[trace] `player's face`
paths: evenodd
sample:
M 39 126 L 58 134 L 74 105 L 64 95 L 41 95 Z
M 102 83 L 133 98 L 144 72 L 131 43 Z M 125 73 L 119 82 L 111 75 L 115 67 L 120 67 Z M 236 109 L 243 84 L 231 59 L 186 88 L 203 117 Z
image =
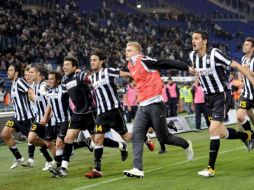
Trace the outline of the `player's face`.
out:
M 37 68 L 30 68 L 29 71 L 30 80 L 34 82 L 37 82 L 39 78 L 40 74 L 36 69 Z
M 251 53 L 252 50 L 253 52 L 254 47 L 252 47 L 252 43 L 248 41 L 245 41 L 242 48 L 243 53 L 246 54 Z
M 97 55 L 92 55 L 90 59 L 91 70 L 92 69 L 94 71 L 99 71 L 102 67 L 103 61 L 101 61 Z
M 14 66 L 9 66 L 7 73 L 7 76 L 9 80 L 13 80 L 15 77 L 15 70 Z
M 76 66 L 73 66 L 71 61 L 64 61 L 63 66 L 63 70 L 65 75 L 67 76 L 75 72 L 76 68 Z
M 201 36 L 201 34 L 197 33 L 193 33 L 192 38 L 192 46 L 194 51 L 198 51 L 204 49 L 206 46 L 207 40 L 203 40 Z
M 56 78 L 54 74 L 49 74 L 48 77 L 48 84 L 50 88 L 53 88 L 57 86 L 57 82 Z
M 129 61 L 130 61 L 130 58 L 135 55 L 138 55 L 139 53 L 139 51 L 137 50 L 138 49 L 133 46 L 127 46 L 125 52 L 126 60 Z
M 29 70 L 26 70 L 24 73 L 24 78 L 27 82 L 29 84 L 32 82 L 30 78 Z

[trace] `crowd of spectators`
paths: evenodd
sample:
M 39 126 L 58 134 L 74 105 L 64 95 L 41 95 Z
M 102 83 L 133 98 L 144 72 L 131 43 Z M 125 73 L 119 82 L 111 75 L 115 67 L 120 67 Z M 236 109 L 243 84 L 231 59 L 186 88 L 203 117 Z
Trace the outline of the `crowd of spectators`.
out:
M 107 63 L 111 66 L 125 66 L 124 52 L 125 46 L 128 41 L 136 41 L 140 42 L 146 55 L 157 58 L 166 58 L 187 61 L 188 54 L 192 50 L 190 33 L 195 29 L 204 29 L 216 32 L 217 28 L 215 24 L 210 20 L 198 20 L 192 15 L 186 15 L 184 14 L 169 18 L 164 14 L 150 13 L 152 14 L 128 14 L 118 11 L 112 11 L 111 6 L 119 1 L 102 1 L 102 7 L 96 12 L 89 13 L 85 12 L 80 12 L 75 1 L 71 1 L 63 7 L 58 4 L 55 5 L 54 9 L 47 10 L 43 9 L 24 9 L 21 0 L 7 0 L 0 3 L 0 53 L 1 69 L 5 71 L 11 61 L 19 61 L 24 64 L 37 63 L 43 63 L 49 66 L 61 66 L 65 55 L 72 54 L 78 57 L 82 68 L 89 68 L 89 54 L 95 48 L 100 48 L 106 50 L 108 58 Z M 173 26 L 158 24 L 160 20 L 173 20 L 187 23 L 187 29 L 183 30 L 177 23 Z M 227 51 L 227 45 L 215 43 L 213 45 L 218 47 L 223 50 Z M 166 75 L 169 73 L 165 72 L 162 74 Z
M 217 0 L 217 1 L 230 7 L 235 10 L 240 11 L 238 12 L 244 13 L 249 15 L 253 15 L 254 11 L 254 0 Z

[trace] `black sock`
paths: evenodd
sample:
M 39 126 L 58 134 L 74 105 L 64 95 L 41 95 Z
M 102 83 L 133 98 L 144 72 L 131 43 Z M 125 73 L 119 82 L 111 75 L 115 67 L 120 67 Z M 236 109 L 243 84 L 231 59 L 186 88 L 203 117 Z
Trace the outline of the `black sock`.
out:
M 22 157 L 18 149 L 14 146 L 15 147 L 9 147 L 10 150 L 13 154 L 16 159 L 20 159 Z
M 247 130 L 252 131 L 251 128 L 250 122 L 247 120 L 246 119 L 245 123 L 242 124 L 243 129 L 246 131 Z
M 227 140 L 228 139 L 239 139 L 244 140 L 248 139 L 248 134 L 246 132 L 236 131 L 236 130 L 231 128 L 227 128 L 228 134 Z
M 219 137 L 215 137 L 215 139 L 211 139 L 210 142 L 210 146 L 209 159 L 209 163 L 208 165 L 213 169 L 215 168 L 215 164 L 219 149 L 220 145 L 220 141 Z
M 40 150 L 44 157 L 45 157 L 46 161 L 50 162 L 54 161 L 53 160 L 50 155 L 48 151 L 46 150 L 48 149 L 46 145 L 42 145 L 44 146 L 41 146 Z
M 61 165 L 62 159 L 62 155 L 57 155 L 59 156 L 55 156 L 54 159 L 56 162 L 57 167 L 60 167 Z
M 29 144 L 28 145 L 28 154 L 29 158 L 34 159 L 34 157 L 35 145 Z
M 88 146 L 87 141 L 82 141 L 78 142 L 74 142 L 73 145 L 74 149 L 82 148 L 83 147 L 88 147 L 89 145 Z
M 166 150 L 165 145 L 164 143 L 160 143 L 160 147 L 162 151 L 165 151 Z
M 63 152 L 63 156 L 62 159 L 68 162 L 69 162 L 69 158 L 70 158 L 72 152 L 73 144 L 71 144 L 65 143 Z
M 95 148 L 94 151 L 94 162 L 95 168 L 97 171 L 101 171 L 101 160 L 103 152 L 103 147 L 98 147 L 100 148 Z
M 103 146 L 114 148 L 118 148 L 119 146 L 119 142 L 113 140 L 109 138 L 104 138 Z

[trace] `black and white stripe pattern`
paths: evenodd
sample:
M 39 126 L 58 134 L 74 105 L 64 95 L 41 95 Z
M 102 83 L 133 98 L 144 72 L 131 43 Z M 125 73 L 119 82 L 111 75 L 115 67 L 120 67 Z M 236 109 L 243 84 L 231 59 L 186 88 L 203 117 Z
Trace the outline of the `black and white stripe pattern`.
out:
M 247 78 L 243 76 L 244 87 L 243 89 L 242 96 L 247 99 L 252 100 L 253 100 L 254 96 L 254 90 L 253 86 Z M 246 64 L 248 65 L 250 70 L 253 72 L 254 72 L 254 55 L 253 55 L 249 58 L 248 58 L 245 56 L 243 56 L 241 62 L 242 64 Z
M 120 106 L 120 102 L 118 97 L 117 90 L 114 80 L 115 78 L 119 78 L 120 76 L 120 71 L 119 69 L 109 68 L 104 68 L 99 71 L 100 72 L 94 73 L 90 76 L 90 79 L 95 92 L 95 96 L 97 107 L 97 114 L 100 114 L 105 112 L 114 108 L 119 108 Z
M 58 87 L 51 89 L 47 92 L 47 96 L 49 104 L 51 108 L 57 123 L 65 122 L 70 120 L 69 101 L 69 97 L 68 93 L 63 85 L 59 85 Z
M 202 86 L 206 94 L 212 94 L 216 93 L 223 92 L 228 89 L 229 81 L 228 82 L 228 77 L 226 71 L 226 67 L 230 65 L 232 61 L 232 59 L 223 53 L 218 49 L 216 48 L 212 48 L 210 52 L 209 50 L 203 57 L 199 57 L 198 54 L 194 51 L 193 50 L 190 54 L 190 59 L 194 65 L 195 68 L 198 73 L 199 78 Z
M 36 123 L 40 123 L 41 120 L 45 113 L 47 105 L 46 93 L 44 94 L 47 84 L 46 81 L 41 81 L 40 83 L 36 84 L 34 84 L 34 87 L 33 87 L 36 98 L 36 105 L 38 112 L 36 116 Z M 56 124 L 56 121 L 54 117 L 51 117 L 51 118 L 48 124 L 52 126 Z
M 15 113 L 14 117 L 19 121 L 22 121 L 27 120 L 33 118 L 33 113 L 31 108 L 30 103 L 28 96 L 28 90 L 30 89 L 29 85 L 25 80 L 21 78 L 17 78 L 13 83 L 11 89 L 11 98 L 13 102 L 13 105 Z

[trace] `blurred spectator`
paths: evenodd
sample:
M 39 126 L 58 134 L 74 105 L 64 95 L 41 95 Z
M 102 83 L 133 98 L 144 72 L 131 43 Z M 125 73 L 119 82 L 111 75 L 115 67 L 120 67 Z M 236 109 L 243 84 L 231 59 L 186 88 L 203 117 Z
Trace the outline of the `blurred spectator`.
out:
M 9 63 L 15 60 L 25 64 L 36 63 L 51 64 L 53 69 L 58 65 L 62 65 L 63 57 L 69 54 L 73 54 L 79 58 L 81 66 L 85 68 L 89 68 L 89 55 L 93 47 L 111 50 L 108 54 L 108 58 L 107 62 L 112 66 L 119 67 L 125 66 L 125 62 L 122 56 L 121 50 L 129 40 L 141 41 L 144 53 L 152 57 L 156 57 L 178 59 L 187 62 L 187 57 L 188 53 L 192 48 L 189 42 L 189 32 L 184 30 L 177 25 L 162 25 L 156 22 L 165 19 L 165 14 L 150 13 L 144 14 L 140 13 L 134 14 L 130 14 L 112 9 L 112 5 L 119 4 L 122 6 L 125 1 L 101 1 L 102 8 L 97 11 L 89 13 L 82 13 L 78 12 L 78 5 L 73 1 L 67 1 L 63 9 L 58 5 L 52 10 L 27 10 L 22 9 L 22 1 L 5 1 L 0 5 L 3 9 L 0 12 L 0 53 L 1 69 L 6 69 Z M 206 21 L 197 22 L 196 18 L 192 15 L 183 15 L 180 18 L 184 21 L 190 23 L 190 30 L 198 27 L 197 23 L 201 23 L 201 25 L 205 25 L 213 31 L 215 31 L 214 23 Z M 174 19 L 178 22 L 177 17 L 171 17 L 167 19 Z M 179 72 L 173 71 L 173 75 L 179 75 Z M 165 76 L 168 73 L 164 71 L 161 73 Z M 159 5 L 164 5 L 164 2 L 160 2 Z
M 8 95 L 7 90 L 5 88 L 4 83 L 4 79 L 0 79 L 0 111 L 3 110 L 7 105 L 8 107 L 9 101 L 8 102 L 6 98 L 7 98 L 6 96 Z
M 204 93 L 201 86 L 198 77 L 192 87 L 192 92 L 194 101 L 195 111 L 195 117 L 196 131 L 202 130 L 201 129 L 201 115 L 202 113 L 206 121 L 207 127 L 211 126 L 210 125 L 210 121 L 209 121 L 207 109 L 205 103 Z
M 167 104 L 169 109 L 169 117 L 176 117 L 177 115 L 178 106 L 178 102 L 180 95 L 179 89 L 176 83 L 174 82 L 173 81 L 171 77 L 168 78 L 168 83 L 167 85 L 168 91 L 165 92 L 168 92 L 167 97 L 168 95 L 168 100 Z
M 129 84 L 125 86 L 123 97 L 124 106 L 124 110 L 126 115 L 127 121 L 127 123 L 131 123 L 132 119 L 134 119 L 137 111 L 138 106 L 137 99 L 137 93 L 135 81 L 131 79 L 129 79 Z
M 191 87 L 190 83 L 187 83 L 186 87 L 183 93 L 184 93 L 184 98 L 185 110 L 186 110 L 188 114 L 193 114 L 192 106 L 193 100 L 192 92 L 191 91 Z

